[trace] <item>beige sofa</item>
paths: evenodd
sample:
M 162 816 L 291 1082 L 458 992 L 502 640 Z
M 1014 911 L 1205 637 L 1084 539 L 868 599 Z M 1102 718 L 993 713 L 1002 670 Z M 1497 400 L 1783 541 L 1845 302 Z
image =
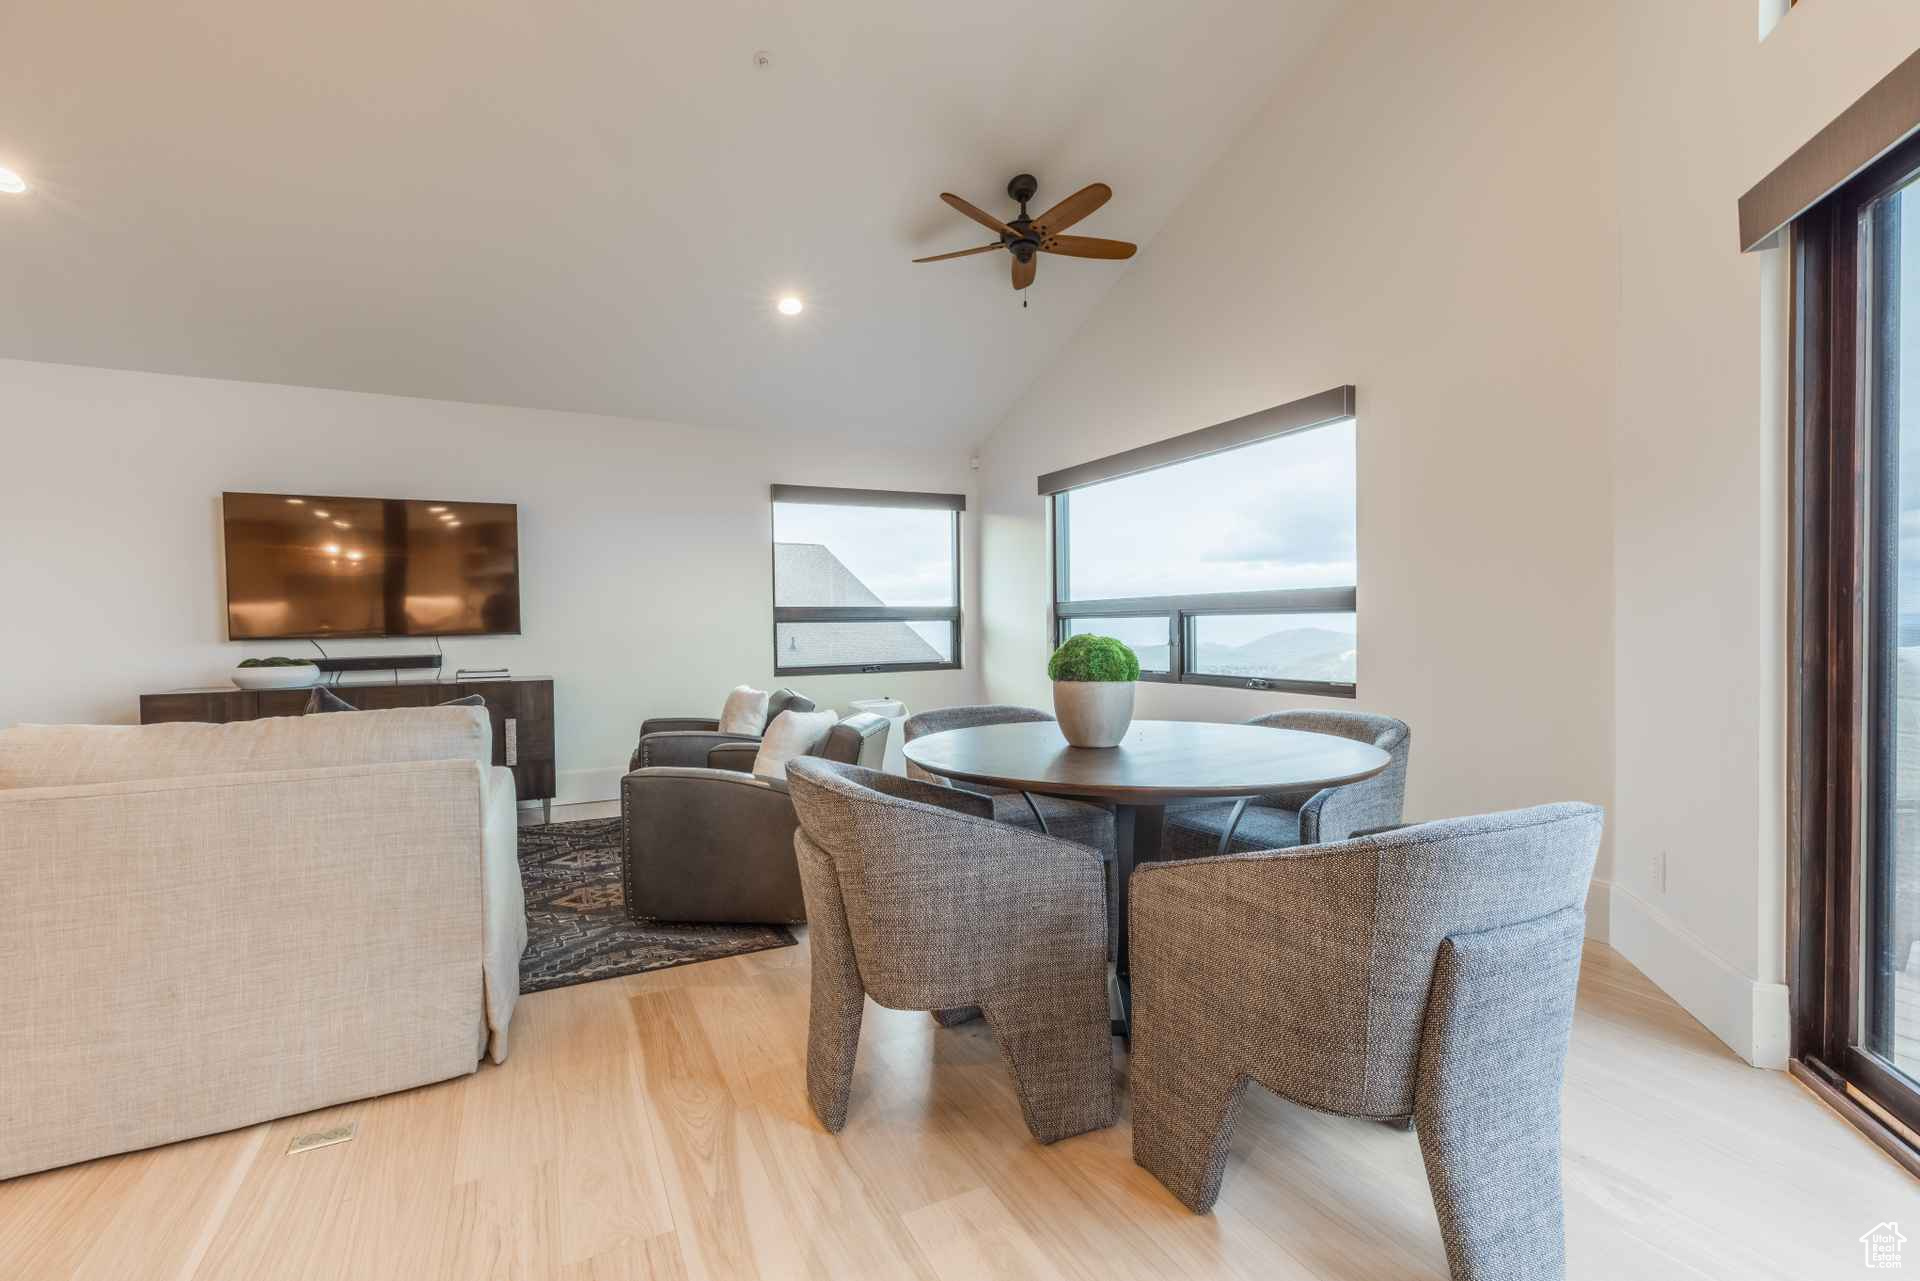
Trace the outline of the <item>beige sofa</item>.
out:
M 0 1178 L 232 1128 L 471 1073 L 483 1053 L 503 1061 L 526 935 L 511 772 L 494 766 L 485 709 L 458 707 L 315 715 L 224 725 L 24 726 L 0 732 Z

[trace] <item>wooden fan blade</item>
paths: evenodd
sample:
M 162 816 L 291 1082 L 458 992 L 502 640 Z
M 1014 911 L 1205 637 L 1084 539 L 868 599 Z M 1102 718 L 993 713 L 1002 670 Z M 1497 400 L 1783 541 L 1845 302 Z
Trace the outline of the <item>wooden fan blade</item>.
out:
M 1063 200 L 1032 221 L 1034 230 L 1044 236 L 1061 231 L 1091 214 L 1107 202 L 1112 196 L 1112 189 L 1104 183 L 1093 183 Z
M 991 244 L 969 249 L 914 259 L 914 263 L 924 263 L 942 261 L 1002 249 L 1006 246 L 1000 242 L 996 242 Z
M 1018 239 L 1020 234 L 1005 223 L 973 205 L 957 195 L 942 192 L 941 199 L 957 211 L 996 232 Z
M 1015 291 L 1027 289 L 1034 281 L 1037 268 L 1037 260 L 1031 259 L 1023 263 L 1017 257 L 1012 259 L 1012 284 Z
M 1138 248 L 1132 243 L 1109 239 L 1070 235 L 1049 237 L 1041 243 L 1041 251 L 1070 256 L 1100 259 L 1123 260 L 1132 257 Z

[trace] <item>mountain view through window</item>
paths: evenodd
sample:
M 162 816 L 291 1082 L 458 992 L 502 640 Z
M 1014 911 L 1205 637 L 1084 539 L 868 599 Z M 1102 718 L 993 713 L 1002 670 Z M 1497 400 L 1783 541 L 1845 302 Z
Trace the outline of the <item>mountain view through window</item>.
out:
M 1350 607 L 1326 608 L 1327 593 L 1351 592 L 1357 586 L 1356 435 L 1351 419 L 1064 492 L 1057 500 L 1057 536 L 1064 541 L 1059 599 L 1065 634 L 1092 632 L 1117 635 L 1135 648 L 1148 672 L 1169 672 L 1175 642 L 1185 649 L 1184 675 L 1352 685 L 1357 679 L 1357 618 Z M 1141 602 L 1140 613 L 1114 617 L 1074 612 L 1074 603 Z M 1183 627 L 1177 633 L 1167 628 L 1177 604 Z M 1275 596 L 1298 592 L 1299 608 Z M 1158 599 L 1167 608 L 1148 612 Z

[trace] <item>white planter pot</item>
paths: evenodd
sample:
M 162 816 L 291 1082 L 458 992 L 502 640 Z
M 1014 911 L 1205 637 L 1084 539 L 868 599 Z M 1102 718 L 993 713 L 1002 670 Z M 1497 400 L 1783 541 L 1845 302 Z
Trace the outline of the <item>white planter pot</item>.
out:
M 1090 682 L 1054 681 L 1053 700 L 1059 728 L 1071 746 L 1085 748 L 1112 748 L 1120 743 L 1132 722 L 1135 682 Z
M 238 688 L 248 690 L 304 688 L 317 684 L 321 674 L 317 666 L 309 663 L 289 666 L 237 668 L 232 673 L 232 681 Z

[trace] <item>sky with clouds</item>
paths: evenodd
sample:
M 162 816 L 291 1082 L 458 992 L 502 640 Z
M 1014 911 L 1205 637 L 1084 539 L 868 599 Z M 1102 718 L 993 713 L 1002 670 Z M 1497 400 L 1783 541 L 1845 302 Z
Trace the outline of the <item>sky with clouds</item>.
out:
M 1356 586 L 1355 425 L 1348 420 L 1173 466 L 1071 491 L 1070 586 L 1076 601 L 1136 596 Z M 947 512 L 776 503 L 775 541 L 823 543 L 888 605 L 942 605 L 951 603 L 950 516 Z M 1352 631 L 1353 617 L 1320 615 L 1308 620 L 1265 616 L 1209 620 L 1209 639 L 1239 644 L 1297 622 Z
M 1357 568 L 1355 424 L 1346 421 L 1078 490 L 1068 495 L 1071 599 L 1090 600 L 1119 597 L 1356 586 Z M 1353 615 L 1312 617 L 1222 616 L 1207 619 L 1208 640 L 1235 645 L 1299 623 L 1353 631 Z

